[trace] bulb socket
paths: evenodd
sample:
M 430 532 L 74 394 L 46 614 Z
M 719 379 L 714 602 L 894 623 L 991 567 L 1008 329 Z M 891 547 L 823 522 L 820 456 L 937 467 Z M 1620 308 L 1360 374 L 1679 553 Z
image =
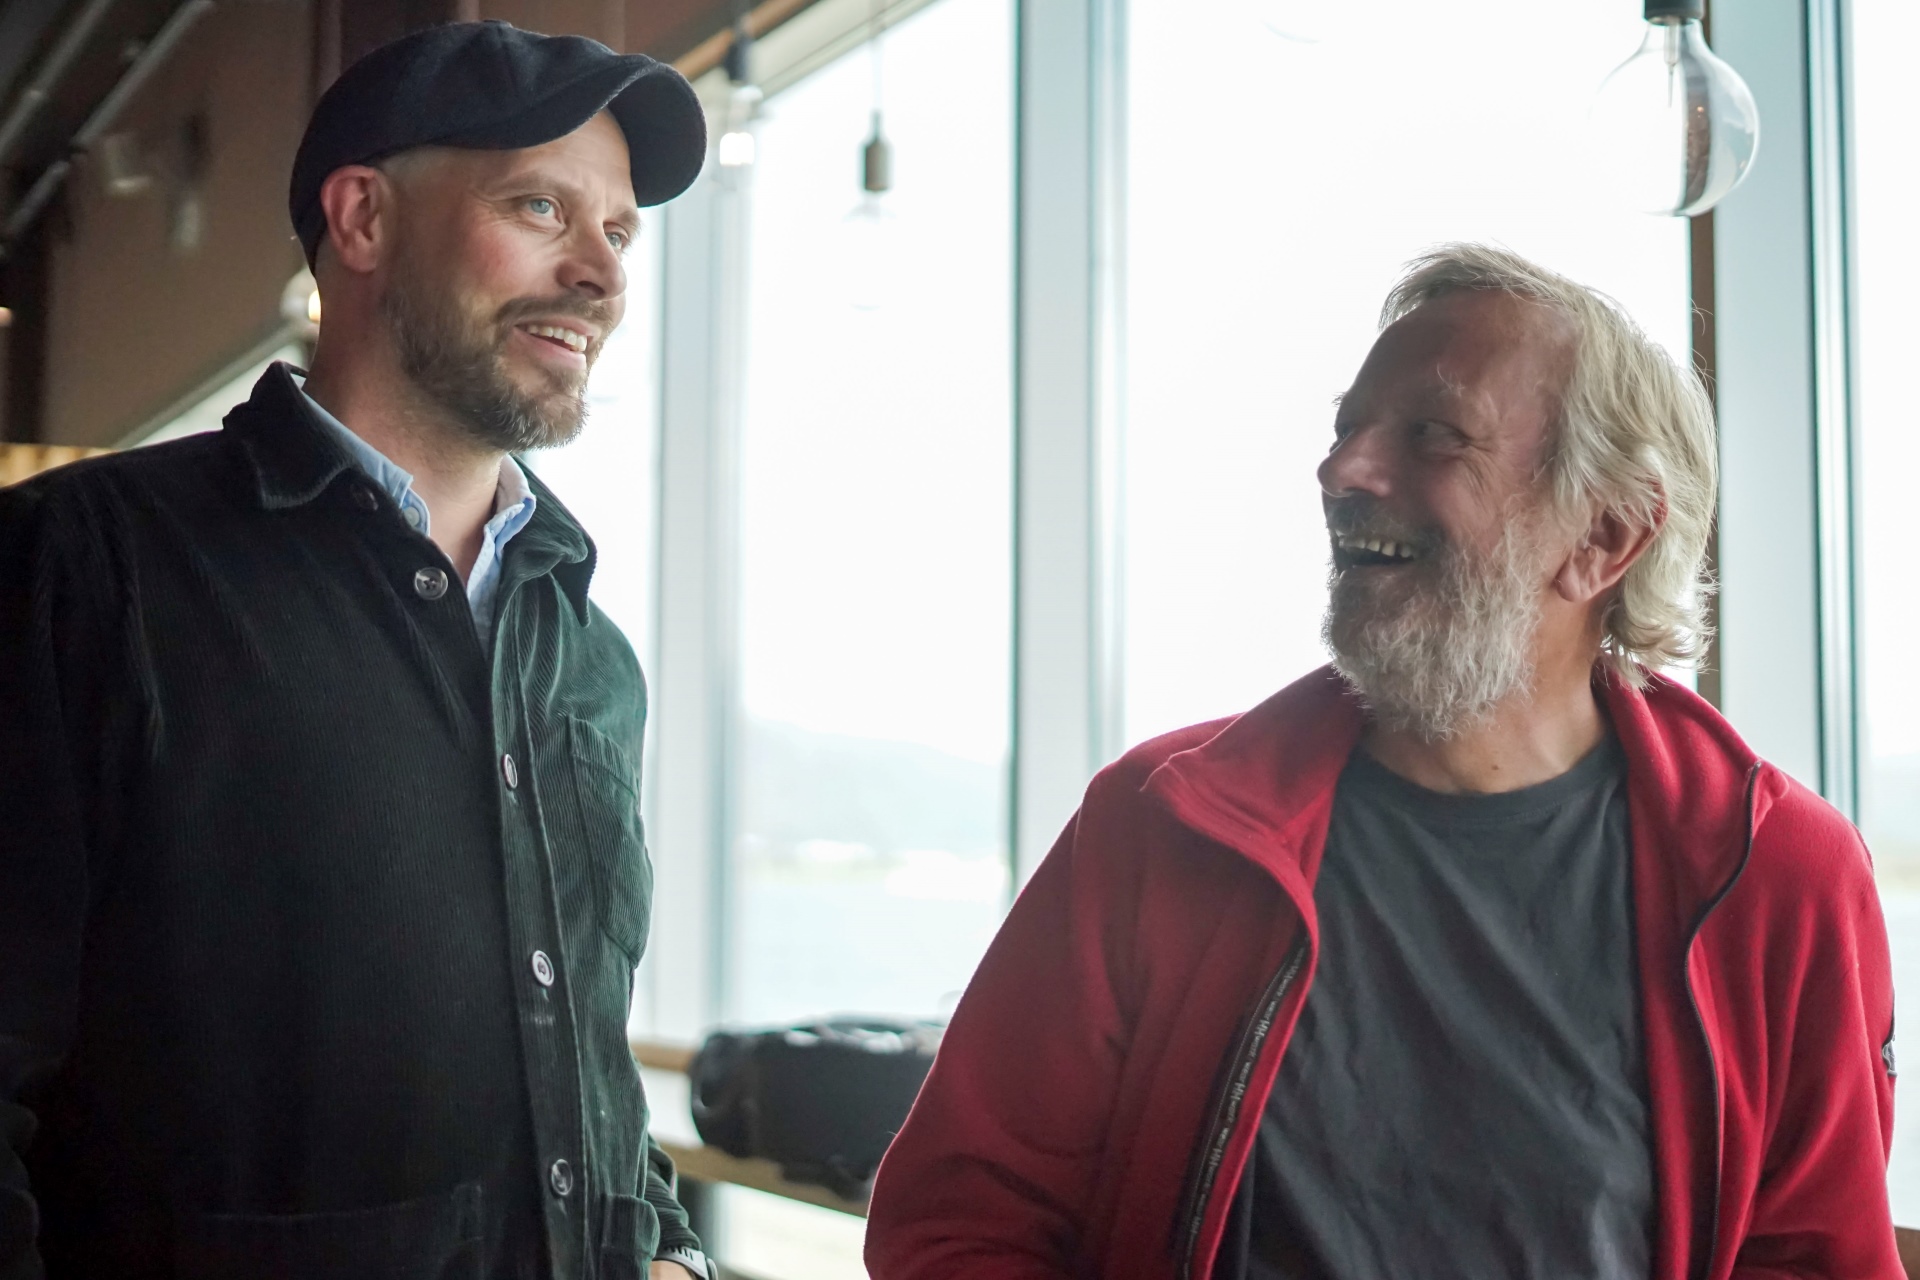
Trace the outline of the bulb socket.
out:
M 723 65 L 730 82 L 737 85 L 751 82 L 751 61 L 752 35 L 746 23 L 743 19 L 735 24 L 730 42 L 724 54 Z
M 1706 0 L 1644 0 L 1644 17 L 1648 22 L 1671 21 L 1704 21 Z
M 863 150 L 863 189 L 868 192 L 878 194 L 887 192 L 891 187 L 891 148 L 886 138 L 876 130 Z

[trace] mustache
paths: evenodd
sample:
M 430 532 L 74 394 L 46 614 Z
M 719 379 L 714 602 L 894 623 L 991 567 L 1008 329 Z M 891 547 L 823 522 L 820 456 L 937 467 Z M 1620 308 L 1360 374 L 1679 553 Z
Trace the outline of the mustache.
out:
M 1354 494 L 1323 500 L 1328 533 L 1334 537 L 1348 536 L 1389 540 L 1412 546 L 1425 556 L 1445 546 L 1445 537 L 1430 526 L 1418 526 L 1393 516 L 1381 509 L 1377 500 L 1366 494 Z
M 496 322 L 503 326 L 511 326 L 523 320 L 538 318 L 573 318 L 589 324 L 599 336 L 593 343 L 597 349 L 616 326 L 618 317 L 613 304 L 584 298 L 574 295 L 563 295 L 552 299 L 528 298 L 516 299 L 502 306 L 496 314 Z

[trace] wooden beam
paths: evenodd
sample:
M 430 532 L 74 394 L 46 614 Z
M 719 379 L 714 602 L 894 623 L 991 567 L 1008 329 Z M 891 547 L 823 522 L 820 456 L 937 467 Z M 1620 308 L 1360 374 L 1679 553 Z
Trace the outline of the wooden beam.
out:
M 689 79 L 694 79 L 720 65 L 733 41 L 731 25 L 726 25 L 682 55 L 674 59 L 674 66 Z M 746 25 L 750 35 L 757 39 L 813 4 L 816 0 L 766 0 L 746 13 Z
M 761 1159 L 749 1159 L 733 1156 L 715 1147 L 658 1140 L 661 1148 L 672 1160 L 680 1176 L 704 1182 L 739 1186 L 863 1218 L 868 1214 L 866 1199 L 848 1199 L 820 1186 L 788 1180 L 774 1162 Z
M 679 1043 L 641 1039 L 630 1040 L 630 1050 L 637 1063 L 643 1067 L 685 1075 L 696 1052 L 694 1047 Z
M 0 487 L 18 483 L 47 470 L 88 457 L 106 453 L 111 450 L 70 446 L 58 446 L 23 444 L 0 444 Z

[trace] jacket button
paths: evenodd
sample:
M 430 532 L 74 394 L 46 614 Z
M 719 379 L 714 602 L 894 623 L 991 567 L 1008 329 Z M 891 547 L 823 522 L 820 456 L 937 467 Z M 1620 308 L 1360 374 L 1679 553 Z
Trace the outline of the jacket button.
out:
M 422 599 L 431 601 L 440 599 L 446 592 L 448 584 L 448 576 L 442 568 L 428 567 L 417 570 L 413 580 L 413 586 L 416 593 Z
M 363 485 L 354 485 L 351 491 L 352 500 L 361 510 L 372 513 L 378 510 L 378 501 L 372 490 Z
M 543 950 L 535 950 L 531 956 L 531 968 L 536 981 L 543 987 L 551 987 L 555 979 L 555 972 L 549 956 Z
M 510 753 L 504 753 L 501 759 L 501 769 L 504 782 L 509 790 L 517 789 L 519 781 L 519 776 L 516 762 Z
M 569 1163 L 565 1158 L 554 1160 L 549 1169 L 549 1186 L 556 1197 L 564 1198 L 571 1194 L 574 1183 L 573 1174 Z

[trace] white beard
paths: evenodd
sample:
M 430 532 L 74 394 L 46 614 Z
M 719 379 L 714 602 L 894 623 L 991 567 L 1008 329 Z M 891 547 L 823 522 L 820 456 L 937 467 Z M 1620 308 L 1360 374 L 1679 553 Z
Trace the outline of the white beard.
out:
M 1323 635 L 1338 671 L 1366 703 L 1379 724 L 1430 741 L 1444 740 L 1485 721 L 1500 702 L 1531 689 L 1535 672 L 1532 655 L 1541 615 L 1539 593 L 1546 568 L 1531 521 L 1511 518 L 1498 546 L 1484 558 L 1447 546 L 1432 560 L 1401 570 L 1334 569 Z M 1412 580 L 1394 585 L 1371 580 L 1380 571 Z

